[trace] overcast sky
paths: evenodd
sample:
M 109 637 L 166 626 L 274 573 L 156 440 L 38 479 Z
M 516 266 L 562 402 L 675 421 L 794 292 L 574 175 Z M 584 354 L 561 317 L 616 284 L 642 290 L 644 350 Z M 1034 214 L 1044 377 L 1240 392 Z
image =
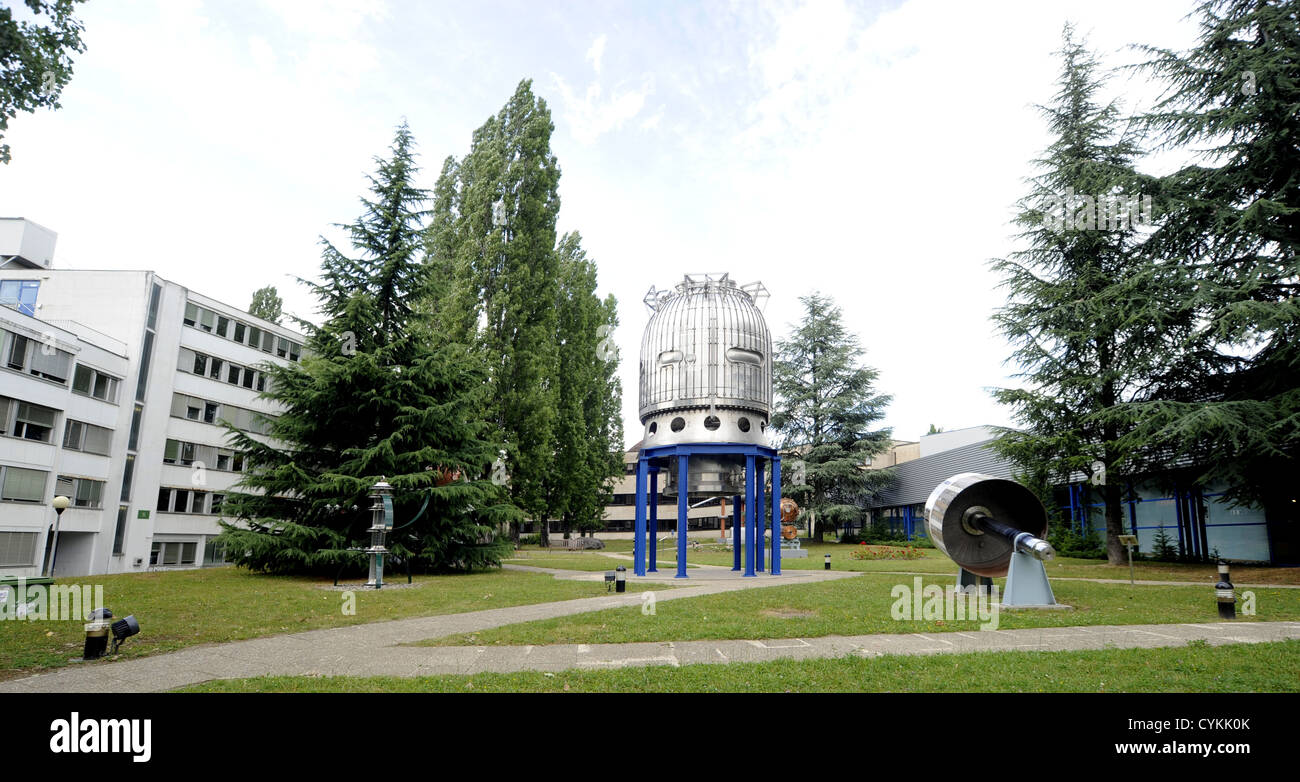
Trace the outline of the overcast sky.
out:
M 86 45 L 58 111 L 18 115 L 7 135 L 14 161 L 0 168 L 0 215 L 26 217 L 59 233 L 55 267 L 145 269 L 244 309 L 256 287 L 275 284 L 291 312 L 312 318 L 314 302 L 291 277 L 316 275 L 322 233 L 344 245 L 333 224 L 354 220 L 375 155 L 385 154 L 403 117 L 417 138 L 423 184 L 431 187 L 444 157 L 468 152 L 472 132 L 503 105 L 524 77 L 551 108 L 556 128 L 552 145 L 561 165 L 559 230 L 578 230 L 599 268 L 600 292 L 618 297 L 626 441 L 638 441 L 636 358 L 648 314 L 641 300 L 650 286 L 668 287 L 687 273 L 726 271 L 742 283 L 760 279 L 773 294 L 765 312 L 776 339 L 801 313 L 798 297 L 817 290 L 834 297 L 879 374 L 878 389 L 895 397 L 885 420 L 898 438 L 915 440 L 932 423 L 949 429 L 1012 422 L 987 389 L 1014 384 L 1007 343 L 993 332 L 988 316 L 1004 299 L 986 262 L 1016 249 L 1009 218 L 1048 136 L 1035 107 L 1055 94 L 1062 24 L 1071 20 L 1109 66 L 1136 61 L 1135 42 L 1185 49 L 1196 40 L 1191 1 L 861 2 L 424 2 L 413 0 L 92 0 L 79 8 Z M 1116 77 L 1109 92 L 1137 111 L 1158 93 L 1139 78 Z M 1146 166 L 1155 174 L 1172 164 L 1165 155 Z

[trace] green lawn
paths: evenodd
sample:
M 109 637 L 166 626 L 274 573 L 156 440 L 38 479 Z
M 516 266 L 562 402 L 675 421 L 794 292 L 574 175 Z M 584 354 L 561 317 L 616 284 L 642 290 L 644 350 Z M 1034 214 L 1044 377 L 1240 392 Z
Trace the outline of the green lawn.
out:
M 503 560 L 510 564 L 524 565 L 538 567 L 593 572 L 614 570 L 621 565 L 631 571 L 632 561 L 613 558 L 596 553 L 556 553 L 543 551 L 518 551 L 512 558 Z
M 925 656 L 846 657 L 838 659 L 627 668 L 615 670 L 575 670 L 552 674 L 534 672 L 418 677 L 268 677 L 210 682 L 183 690 L 195 692 L 861 692 L 1300 692 L 1300 641 L 1291 641 L 1211 647 L 1200 642 L 1172 648 L 1053 652 L 1014 651 Z
M 915 560 L 854 560 L 850 555 L 856 546 L 836 543 L 809 543 L 805 540 L 802 547 L 810 552 L 808 557 L 799 559 L 782 558 L 782 569 L 824 569 L 824 554 L 831 553 L 832 569 L 869 572 L 904 571 L 927 573 L 957 574 L 957 566 L 944 554 L 933 548 L 922 549 L 923 557 Z M 1149 562 L 1134 562 L 1134 575 L 1137 580 L 1184 581 L 1212 584 L 1217 581 L 1217 567 L 1212 564 L 1192 564 Z M 1129 565 L 1112 566 L 1101 560 L 1059 557 L 1045 565 L 1050 578 L 1070 578 L 1129 579 Z M 1300 585 L 1300 568 L 1286 568 L 1233 565 L 1232 578 L 1235 583 L 1255 583 Z M 688 562 L 732 566 L 734 554 L 721 551 L 693 550 L 688 553 Z M 675 553 L 675 549 L 661 544 L 660 552 L 669 551 Z
M 639 606 L 601 611 L 499 627 L 470 635 L 456 635 L 425 641 L 423 645 L 501 645 L 747 639 L 976 630 L 980 621 L 895 621 L 890 611 L 897 599 L 890 594 L 896 584 L 914 587 L 913 577 L 874 573 L 841 580 L 773 587 L 659 602 L 655 616 L 643 615 Z M 1211 586 L 1135 586 L 1060 580 L 1052 584 L 1058 602 L 1073 606 L 1074 610 L 1000 611 L 998 629 L 1079 625 L 1162 623 L 1217 621 L 1217 606 Z M 1256 621 L 1300 620 L 1300 589 L 1255 588 Z M 950 585 L 954 578 L 948 575 L 922 578 L 922 584 Z
M 343 593 L 316 588 L 332 582 L 308 578 L 254 575 L 240 568 L 223 568 L 59 579 L 58 584 L 103 584 L 105 603 L 118 618 L 133 613 L 140 622 L 142 632 L 124 643 L 121 657 L 137 657 L 204 643 L 231 641 L 297 631 L 420 616 L 438 615 L 595 596 L 606 593 L 603 583 L 560 581 L 550 575 L 500 570 L 463 575 L 415 576 L 419 587 L 355 592 L 355 615 L 343 615 Z M 0 621 L 0 680 L 67 665 L 72 658 L 79 658 L 84 641 L 83 620 L 73 621 Z M 405 577 L 397 577 L 388 583 L 404 586 Z M 629 583 L 632 592 L 644 587 Z

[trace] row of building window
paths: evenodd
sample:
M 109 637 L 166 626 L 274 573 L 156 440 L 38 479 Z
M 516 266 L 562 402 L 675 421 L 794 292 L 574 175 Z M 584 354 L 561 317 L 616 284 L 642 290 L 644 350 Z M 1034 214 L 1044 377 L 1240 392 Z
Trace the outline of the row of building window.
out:
M 66 385 L 71 374 L 73 380 L 72 389 L 75 393 L 115 404 L 118 400 L 118 390 L 120 379 L 82 364 L 74 364 L 72 353 L 55 348 L 48 342 L 44 342 L 6 330 L 0 330 L 0 352 L 7 368 Z
M 7 501 L 36 503 L 45 502 L 45 487 L 50 473 L 46 471 L 10 466 L 0 466 L 0 499 Z M 102 498 L 105 481 L 59 475 L 56 481 L 54 496 L 65 496 L 72 500 L 72 507 L 89 508 L 102 508 Z
M 219 471 L 242 472 L 244 467 L 244 459 L 243 455 L 231 449 L 176 440 L 168 439 L 165 444 L 163 463 L 188 466 L 201 465 L 206 469 L 215 469 Z
M 207 423 L 216 424 L 224 420 L 241 430 L 266 435 L 270 433 L 271 417 L 249 409 L 174 392 L 171 410 L 171 416 Z
M 263 329 L 220 314 L 192 303 L 187 303 L 184 319 L 184 324 L 260 350 L 295 362 L 300 360 L 302 349 L 301 344 Z
M 178 370 L 239 386 L 252 390 L 265 391 L 267 380 L 266 373 L 228 361 L 209 356 L 186 348 L 181 348 Z
M 0 434 L 38 442 L 52 443 L 52 435 L 57 423 L 58 410 L 6 397 L 0 397 Z M 65 422 L 65 429 L 62 444 L 64 448 L 101 455 L 110 455 L 113 430 L 68 418 Z
M 159 490 L 157 512 L 182 513 L 212 515 L 220 514 L 222 505 L 224 501 L 224 494 L 180 488 L 161 487 Z

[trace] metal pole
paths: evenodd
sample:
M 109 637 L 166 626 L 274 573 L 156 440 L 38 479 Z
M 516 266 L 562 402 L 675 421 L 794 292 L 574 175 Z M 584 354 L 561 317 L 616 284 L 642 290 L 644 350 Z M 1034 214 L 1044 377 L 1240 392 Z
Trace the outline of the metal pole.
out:
M 647 463 L 644 457 L 638 460 L 635 495 L 636 507 L 634 539 L 634 573 L 638 576 L 646 575 L 644 540 L 646 529 L 646 491 Z
M 765 506 L 764 497 L 765 493 L 764 480 L 764 471 L 762 462 L 756 459 L 755 470 L 756 479 L 755 490 L 756 546 L 755 545 L 756 570 L 762 573 L 765 569 L 765 515 L 763 511 Z
M 1135 584 L 1134 579 L 1134 570 L 1132 552 L 1133 554 L 1133 548 L 1131 545 L 1126 547 L 1127 549 L 1130 568 L 1130 584 L 1133 585 Z
M 772 530 L 772 540 L 771 575 L 781 575 L 781 520 L 780 516 L 781 494 L 781 461 L 779 456 L 772 460 L 771 524 Z
M 676 578 L 688 578 L 686 570 L 688 518 L 688 502 L 689 476 L 688 471 L 689 455 L 678 455 L 678 516 L 677 569 Z
M 755 577 L 755 553 L 754 549 L 755 541 L 755 456 L 751 454 L 746 456 L 746 498 L 745 502 L 746 546 L 746 553 L 744 577 Z
M 647 543 L 649 547 L 649 561 L 648 572 L 657 572 L 658 522 L 657 516 L 658 496 L 657 478 L 660 470 L 656 467 L 650 467 L 649 472 L 649 533 Z
M 741 509 L 742 501 L 740 495 L 734 495 L 732 499 L 732 524 L 733 546 L 733 556 L 734 562 L 732 570 L 738 573 L 741 569 L 741 548 L 742 544 L 741 533 Z
M 56 521 L 53 527 L 53 536 L 51 548 L 47 563 L 46 576 L 53 578 L 57 554 L 57 549 L 59 534 L 59 527 L 61 514 L 56 511 Z

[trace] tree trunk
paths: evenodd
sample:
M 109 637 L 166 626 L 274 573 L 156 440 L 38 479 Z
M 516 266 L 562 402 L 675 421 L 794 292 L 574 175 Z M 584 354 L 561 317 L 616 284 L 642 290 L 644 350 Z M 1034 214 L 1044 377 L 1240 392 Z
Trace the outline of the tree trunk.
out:
M 1112 565 L 1123 565 L 1127 563 L 1126 547 L 1120 544 L 1119 536 L 1125 533 L 1123 521 L 1123 507 L 1120 486 L 1113 482 L 1111 475 L 1108 470 L 1106 484 L 1103 488 L 1103 495 L 1105 504 L 1106 536 L 1106 548 L 1108 563 Z
M 540 543 L 543 548 L 549 548 L 549 528 L 548 513 L 543 513 L 541 519 L 537 522 L 540 539 Z

